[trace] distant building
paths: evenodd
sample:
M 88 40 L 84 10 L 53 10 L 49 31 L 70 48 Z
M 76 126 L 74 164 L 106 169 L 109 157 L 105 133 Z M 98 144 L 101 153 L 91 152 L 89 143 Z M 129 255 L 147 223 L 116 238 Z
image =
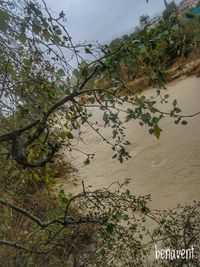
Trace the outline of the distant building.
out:
M 199 6 L 195 8 L 191 11 L 191 14 L 197 16 L 195 15 L 200 15 L 200 6 Z
M 157 16 L 155 17 L 150 20 L 148 28 L 151 29 L 157 27 L 162 21 L 163 23 L 163 18 L 161 16 Z
M 178 8 L 178 12 L 179 16 L 184 16 L 189 10 L 197 5 L 198 1 L 196 0 L 184 0 L 179 4 Z

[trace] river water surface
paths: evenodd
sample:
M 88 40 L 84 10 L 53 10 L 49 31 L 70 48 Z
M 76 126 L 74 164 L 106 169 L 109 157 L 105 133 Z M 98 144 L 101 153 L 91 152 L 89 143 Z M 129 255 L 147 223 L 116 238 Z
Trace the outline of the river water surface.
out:
M 91 185 L 95 188 L 105 187 L 116 181 L 122 182 L 126 178 L 130 178 L 129 190 L 136 195 L 151 194 L 152 198 L 151 206 L 154 208 L 168 208 L 176 206 L 179 203 L 188 204 L 194 200 L 200 200 L 200 115 L 188 119 L 188 125 L 184 126 L 174 124 L 174 120 L 168 117 L 164 118 L 160 124 L 163 131 L 158 141 L 154 136 L 149 134 L 146 126 L 141 127 L 138 122 L 132 121 L 127 124 L 126 135 L 131 144 L 128 148 L 128 150 L 132 158 L 122 164 L 112 158 L 113 152 L 110 148 L 97 134 L 86 126 L 84 136 L 85 143 L 79 142 L 77 148 L 83 151 L 88 152 L 95 153 L 95 159 L 87 166 L 83 166 L 84 156 L 77 152 L 73 152 L 72 157 L 72 164 L 79 170 L 77 183 L 69 182 L 65 184 L 66 191 L 73 193 L 81 190 L 81 180 L 83 180 L 86 188 Z M 167 85 L 168 94 L 170 95 L 169 101 L 171 104 L 175 98 L 178 102 L 178 106 L 182 109 L 182 113 L 189 115 L 200 111 L 200 78 L 193 77 L 187 78 L 183 77 Z M 156 94 L 155 89 L 149 89 L 144 94 L 148 97 L 155 97 Z M 101 120 L 102 116 L 99 111 L 95 110 L 93 112 L 96 120 Z M 109 130 L 104 130 L 104 135 L 111 140 L 111 134 Z M 169 106 L 163 106 L 159 104 L 160 110 L 170 110 Z

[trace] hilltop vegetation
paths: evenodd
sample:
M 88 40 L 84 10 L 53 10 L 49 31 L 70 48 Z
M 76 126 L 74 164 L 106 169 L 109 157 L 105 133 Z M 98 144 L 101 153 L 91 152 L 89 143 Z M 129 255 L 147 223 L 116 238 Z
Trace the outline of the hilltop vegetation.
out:
M 141 23 L 142 27 L 130 35 L 126 35 L 121 38 L 114 39 L 110 44 L 101 47 L 103 55 L 111 53 L 113 56 L 108 58 L 103 62 L 105 69 L 108 67 L 108 71 L 98 74 L 95 82 L 93 78 L 93 87 L 103 86 L 104 88 L 108 88 L 114 85 L 115 81 L 120 82 L 125 88 L 129 88 L 133 90 L 133 92 L 137 89 L 156 84 L 161 86 L 172 78 L 171 72 L 169 70 L 183 69 L 187 63 L 198 59 L 200 54 L 200 16 L 192 16 L 188 19 L 181 17 L 177 18 L 173 17 L 163 21 L 161 20 L 157 26 L 151 27 L 148 23 L 148 16 L 141 16 Z M 81 72 L 78 73 L 76 69 L 74 73 L 77 78 L 81 78 Z M 92 80 L 90 84 L 92 86 Z

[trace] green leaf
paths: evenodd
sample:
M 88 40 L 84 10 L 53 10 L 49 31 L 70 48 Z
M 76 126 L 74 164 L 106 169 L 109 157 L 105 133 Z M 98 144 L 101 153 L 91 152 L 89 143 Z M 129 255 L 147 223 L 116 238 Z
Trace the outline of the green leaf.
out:
M 112 158 L 113 158 L 113 159 L 117 157 L 117 154 L 114 154 Z
M 20 173 L 20 171 L 18 170 L 16 170 L 12 172 L 12 176 L 14 177 L 19 175 Z
M 154 126 L 154 135 L 158 140 L 160 137 L 161 131 L 162 131 L 160 127 L 156 124 Z
M 61 139 L 64 140 L 66 139 L 67 135 L 65 131 L 62 131 L 60 134 Z
M 95 98 L 91 97 L 93 98 L 88 98 L 88 101 L 92 104 L 96 103 L 95 102 Z
M 32 10 L 35 15 L 37 16 L 41 15 L 41 10 L 33 3 L 29 3 L 28 6 L 30 12 Z
M 59 36 L 57 35 L 53 35 L 52 37 L 54 42 L 57 44 L 61 42 L 61 40 Z
M 174 108 L 177 104 L 177 102 L 176 98 L 173 102 L 173 103 Z
M 62 33 L 61 28 L 60 30 L 59 28 L 55 30 L 55 33 L 58 35 L 62 35 Z
M 165 97 L 165 99 L 169 98 L 169 94 L 166 94 Z
M 120 163 L 123 163 L 123 157 L 120 155 L 118 159 Z
M 65 73 L 63 69 L 61 67 L 59 70 L 58 68 L 57 75 L 61 77 L 65 76 Z
M 88 54 L 92 54 L 91 50 L 90 49 L 86 47 L 85 50 L 86 53 Z
M 1 31 L 5 32 L 8 28 L 8 22 L 10 19 L 10 14 L 9 16 L 8 12 L 1 10 L 0 11 L 0 31 Z
M 105 256 L 106 252 L 105 249 L 102 248 L 101 251 L 101 255 L 104 256 Z
M 68 204 L 69 203 L 69 199 L 66 197 L 61 197 L 61 200 L 63 204 Z
M 32 29 L 33 33 L 38 34 L 41 32 L 42 28 L 39 21 L 35 20 L 34 20 L 32 25 Z
M 111 223 L 110 222 L 107 226 L 106 231 L 110 234 L 112 234 L 114 229 L 114 225 Z
M 196 42 L 197 41 L 200 41 L 200 34 L 197 34 L 195 37 Z
M 31 61 L 27 58 L 26 57 L 23 61 L 23 63 L 26 67 L 29 66 L 30 68 L 31 64 Z
M 73 135 L 71 132 L 67 132 L 66 135 L 67 138 L 69 139 L 73 139 L 74 136 Z
M 18 40 L 22 43 L 24 44 L 26 42 L 26 38 L 25 34 L 19 34 L 18 36 Z
M 88 158 L 84 161 L 84 165 L 89 165 L 90 163 L 90 159 Z
M 46 41 L 48 41 L 49 40 L 51 36 L 50 32 L 46 29 L 44 29 L 43 32 L 43 36 Z
M 108 114 L 105 112 L 104 111 L 103 119 L 106 125 L 108 122 Z
M 153 134 L 154 133 L 154 129 L 150 128 L 149 131 L 150 134 Z
M 184 120 L 180 123 L 183 125 L 187 125 L 188 123 L 188 122 Z
M 60 199 L 63 204 L 68 204 L 70 200 L 66 197 L 64 190 L 65 189 L 61 189 L 58 194 L 58 195 Z
M 176 113 L 180 113 L 181 111 L 181 109 L 176 107 L 175 106 L 174 110 Z
M 89 74 L 89 69 L 86 63 L 82 62 L 80 65 L 80 69 L 82 76 L 87 77 Z

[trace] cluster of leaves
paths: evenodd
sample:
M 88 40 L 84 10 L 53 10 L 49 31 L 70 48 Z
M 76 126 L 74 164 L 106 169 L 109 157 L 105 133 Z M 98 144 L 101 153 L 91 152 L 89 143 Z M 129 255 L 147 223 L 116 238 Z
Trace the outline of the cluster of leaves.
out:
M 38 2 L 28 2 L 20 1 L 16 5 L 8 1 L 1 1 L 1 21 L 2 27 L 0 37 L 1 45 L 1 81 L 2 85 L 0 110 L 2 117 L 2 124 L 7 126 L 1 130 L 3 134 L 0 139 L 2 145 L 1 150 L 9 154 L 10 146 L 10 140 L 15 148 L 16 140 L 21 142 L 21 151 L 15 151 L 10 154 L 19 162 L 27 166 L 39 166 L 50 162 L 61 146 L 66 146 L 70 151 L 73 147 L 74 133 L 84 124 L 89 125 L 105 142 L 109 143 L 115 153 L 113 157 L 122 162 L 130 157 L 124 147 L 130 143 L 125 138 L 123 122 L 120 118 L 120 106 L 127 101 L 134 106 L 126 110 L 127 116 L 127 121 L 131 119 L 138 119 L 141 125 L 149 125 L 149 131 L 159 138 L 161 131 L 158 122 L 166 115 L 174 117 L 177 124 L 182 119 L 181 113 L 177 117 L 178 109 L 164 113 L 154 108 L 155 103 L 142 97 L 136 97 L 132 101 L 131 90 L 127 87 L 126 79 L 119 74 L 126 65 L 124 72 L 128 71 L 128 80 L 145 75 L 150 77 L 151 84 L 162 89 L 166 81 L 166 76 L 163 70 L 161 54 L 162 54 L 161 44 L 166 40 L 177 54 L 179 42 L 182 38 L 176 30 L 161 34 L 159 38 L 153 38 L 154 32 L 145 30 L 132 36 L 108 46 L 86 44 L 74 46 L 64 24 L 64 13 L 62 12 L 55 19 L 50 13 L 44 1 L 44 9 L 40 8 Z M 88 105 L 103 110 L 104 127 L 111 127 L 113 135 L 113 143 L 105 138 L 99 129 L 101 126 L 99 122 L 95 123 L 89 118 L 93 116 L 88 109 Z M 95 88 L 91 82 L 96 75 L 102 79 L 109 80 L 109 89 Z M 71 58 L 79 67 L 76 74 L 76 80 L 73 75 L 75 71 L 70 63 Z M 95 60 L 83 60 L 83 51 Z M 94 155 L 87 153 L 85 163 L 88 164 Z M 126 86 L 128 95 L 124 99 L 121 95 Z M 176 41 L 172 44 L 170 42 L 170 38 Z M 172 61 L 172 53 L 168 51 Z M 57 127 L 59 131 L 51 131 Z M 177 34 L 177 40 L 173 38 Z M 136 39 L 137 35 L 141 38 Z M 161 97 L 161 93 L 157 96 Z
M 141 23 L 147 25 L 147 26 L 133 33 L 129 36 L 124 37 L 113 40 L 110 45 L 109 48 L 111 52 L 120 50 L 119 54 L 117 53 L 115 57 L 112 57 L 112 61 L 110 60 L 108 64 L 109 68 L 113 68 L 113 73 L 115 69 L 116 76 L 120 76 L 121 79 L 130 81 L 137 77 L 149 75 L 154 79 L 154 84 L 156 77 L 159 82 L 165 82 L 165 70 L 178 61 L 188 57 L 194 49 L 193 44 L 199 34 L 199 21 L 198 17 L 194 17 L 189 20 L 186 20 L 182 18 L 172 17 L 163 22 L 162 19 L 157 26 L 153 27 L 148 26 L 149 17 L 144 15 L 141 18 Z M 123 69 L 120 68 L 122 64 Z
M 168 4 L 166 4 L 166 8 L 163 13 L 163 19 L 166 20 L 167 20 L 177 12 L 177 7 L 174 1 L 172 1 Z
M 38 197 L 34 199 L 30 191 L 26 191 L 26 195 L 23 195 L 22 187 L 18 188 L 19 192 L 14 201 L 0 199 L 2 217 L 1 222 L 0 235 L 4 237 L 1 241 L 1 256 L 0 263 L 5 264 L 5 257 L 8 264 L 18 266 L 38 266 L 42 265 L 53 266 L 74 266 L 75 264 L 79 266 L 118 266 L 118 264 L 125 266 L 154 266 L 158 263 L 153 261 L 151 256 L 155 244 L 160 246 L 180 249 L 190 247 L 192 244 L 195 248 L 195 258 L 187 261 L 188 264 L 194 264 L 191 266 L 198 266 L 199 262 L 198 256 L 199 254 L 199 221 L 198 223 L 200 208 L 199 203 L 195 203 L 191 206 L 183 207 L 179 206 L 175 209 L 163 211 L 154 211 L 149 208 L 150 196 L 141 196 L 137 197 L 131 194 L 127 187 L 129 180 L 127 178 L 123 184 L 113 183 L 108 187 L 93 191 L 86 191 L 83 183 L 83 192 L 70 197 L 66 196 L 61 185 L 59 195 L 60 203 L 52 199 L 48 205 L 45 201 L 46 197 L 42 191 L 41 203 L 37 203 Z M 5 236 L 12 235 L 12 242 L 6 242 Z M 159 266 L 169 266 L 169 262 L 161 261 Z M 14 220 L 19 223 L 14 227 L 12 225 Z M 8 245 L 11 247 L 9 251 L 5 249 Z M 148 225 L 153 225 L 150 231 Z
M 63 157 L 75 147 L 77 140 L 82 140 L 82 126 L 86 125 L 113 149 L 113 157 L 122 162 L 130 157 L 125 147 L 130 144 L 125 137 L 125 123 L 132 120 L 138 120 L 141 126 L 147 124 L 149 132 L 159 139 L 161 132 L 159 121 L 165 116 L 170 116 L 178 123 L 186 124 L 176 100 L 172 104 L 172 110 L 164 113 L 156 108 L 156 102 L 142 96 L 134 95 L 128 89 L 126 96 L 123 95 L 126 79 L 119 74 L 126 64 L 130 70 L 128 80 L 146 75 L 151 77 L 151 82 L 157 89 L 157 97 L 163 103 L 167 103 L 168 95 L 163 92 L 165 80 L 159 46 L 159 41 L 152 39 L 153 32 L 143 31 L 139 40 L 135 38 L 124 38 L 123 42 L 113 44 L 106 46 L 88 44 L 74 45 L 65 26 L 65 17 L 63 11 L 55 18 L 51 15 L 44 1 L 42 1 L 42 7 L 35 1 L 8 1 L 0 0 L 0 154 L 1 197 L 0 202 L 2 216 L 1 220 L 0 239 L 2 262 L 10 253 L 4 247 L 12 247 L 13 256 L 10 265 L 32 266 L 42 264 L 52 264 L 48 266 L 61 266 L 69 262 L 69 266 L 81 264 L 85 266 L 112 266 L 121 262 L 126 266 L 146 266 L 145 258 L 150 250 L 143 245 L 143 235 L 147 232 L 144 226 L 145 218 L 151 216 L 147 204 L 149 197 L 134 197 L 129 191 L 122 188 L 112 191 L 108 188 L 90 192 L 84 191 L 68 199 L 63 188 L 58 192 L 59 205 L 56 201 L 48 202 L 53 196 L 48 192 L 49 200 L 42 190 L 52 184 L 64 169 Z M 96 77 L 109 80 L 108 90 L 101 86 L 96 88 L 91 81 Z M 102 121 L 94 121 L 91 110 L 98 108 L 102 115 Z M 110 141 L 103 134 L 103 130 L 108 127 L 113 135 Z M 89 164 L 94 155 L 80 151 L 86 155 L 85 164 Z M 21 229 L 13 229 L 14 220 L 20 220 Z M 29 201 L 31 194 L 36 198 L 35 202 Z M 174 37 L 169 30 L 166 38 Z M 173 46 L 177 47 L 178 38 Z M 83 59 L 86 53 L 89 59 Z M 77 72 L 73 66 L 78 67 Z
M 35 254 L 23 248 L 23 244 L 28 243 L 28 246 L 32 247 L 40 241 L 46 241 L 46 235 L 41 231 L 38 232 L 38 225 L 31 220 L 29 215 L 32 214 L 33 217 L 37 217 L 45 221 L 54 217 L 58 216 L 63 213 L 62 205 L 59 201 L 56 195 L 52 194 L 52 187 L 55 186 L 55 179 L 63 177 L 65 172 L 65 179 L 72 170 L 69 165 L 59 160 L 54 164 L 48 164 L 42 168 L 35 169 L 29 168 L 20 168 L 15 161 L 7 160 L 3 160 L 1 157 L 0 166 L 1 170 L 0 187 L 0 210 L 1 214 L 0 223 L 0 255 L 0 265 L 7 266 L 39 266 L 39 261 L 42 265 L 42 257 L 35 257 Z M 10 209 L 6 203 L 10 203 L 15 207 L 20 207 L 23 211 L 19 213 L 18 209 Z M 36 231 L 37 235 L 33 236 Z

